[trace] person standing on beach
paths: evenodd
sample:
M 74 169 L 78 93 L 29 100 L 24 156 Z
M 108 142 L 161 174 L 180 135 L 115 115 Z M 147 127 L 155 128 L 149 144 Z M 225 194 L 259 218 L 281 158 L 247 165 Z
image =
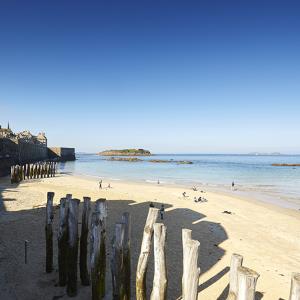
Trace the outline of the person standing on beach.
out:
M 235 184 L 234 181 L 232 181 L 231 190 L 234 191 Z
M 160 184 L 160 182 L 158 178 L 157 184 Z
M 160 216 L 162 221 L 164 218 L 164 213 L 165 207 L 164 209 L 164 204 L 162 204 L 160 210 Z
M 102 189 L 102 180 L 100 180 L 99 183 L 99 189 Z

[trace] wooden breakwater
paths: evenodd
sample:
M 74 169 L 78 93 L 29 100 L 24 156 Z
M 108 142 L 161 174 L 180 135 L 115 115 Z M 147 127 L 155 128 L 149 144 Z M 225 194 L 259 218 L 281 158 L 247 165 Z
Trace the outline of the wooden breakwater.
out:
M 15 165 L 11 166 L 11 183 L 18 183 L 24 180 L 32 179 L 45 178 L 54 177 L 56 173 L 56 165 L 57 163 L 53 161 L 49 161 L 51 162 L 41 162 L 30 164 L 19 165 Z
M 154 240 L 154 272 L 153 283 L 149 300 L 163 300 L 167 299 L 168 276 L 166 263 L 165 250 L 167 230 L 165 225 L 157 222 L 159 209 L 150 207 L 145 224 L 138 262 L 136 271 L 131 269 L 131 219 L 129 213 L 125 212 L 120 218 L 120 222 L 115 224 L 114 233 L 111 244 L 112 249 L 110 263 L 112 290 L 109 295 L 105 285 L 107 272 L 106 259 L 108 243 L 106 224 L 108 216 L 106 199 L 98 199 L 95 204 L 95 209 L 91 213 L 91 201 L 90 197 L 84 197 L 82 216 L 79 216 L 79 208 L 80 200 L 72 198 L 72 194 L 67 194 L 66 197 L 60 199 L 59 227 L 57 240 L 58 244 L 58 278 L 60 286 L 66 286 L 67 295 L 71 297 L 76 296 L 78 291 L 77 274 L 79 265 L 81 285 L 86 286 L 91 286 L 91 300 L 109 299 L 122 300 L 134 299 L 131 293 L 131 277 L 135 275 L 136 281 L 135 292 L 137 300 L 146 300 L 146 279 L 148 263 L 152 248 L 152 240 Z M 182 229 L 183 268 L 182 273 L 182 296 L 178 299 L 189 300 L 195 300 L 202 295 L 198 291 L 200 270 L 198 264 L 200 242 L 192 239 L 192 231 L 188 229 Z M 256 286 L 259 274 L 243 265 L 243 256 L 233 253 L 230 264 L 229 291 L 227 300 L 255 300 Z M 48 191 L 47 198 L 45 231 L 46 245 L 46 272 L 51 272 L 53 268 L 53 202 L 54 193 Z M 294 273 L 292 276 L 289 300 L 300 300 L 300 273 Z M 80 235 L 78 228 L 80 221 L 82 225 Z M 78 265 L 78 252 L 80 248 L 80 257 Z

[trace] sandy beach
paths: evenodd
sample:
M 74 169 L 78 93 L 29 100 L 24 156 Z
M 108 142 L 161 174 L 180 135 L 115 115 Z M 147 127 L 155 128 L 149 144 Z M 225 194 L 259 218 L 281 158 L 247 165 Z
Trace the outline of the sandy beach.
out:
M 54 203 L 58 204 L 61 197 L 69 193 L 82 201 L 83 196 L 90 196 L 93 201 L 102 198 L 108 199 L 107 239 L 109 246 L 115 222 L 119 221 L 123 212 L 130 212 L 132 219 L 132 270 L 136 270 L 137 261 L 144 225 L 151 200 L 158 208 L 164 202 L 166 209 L 164 221 L 167 227 L 166 255 L 168 270 L 168 299 L 177 299 L 181 292 L 182 258 L 181 229 L 186 228 L 193 229 L 192 237 L 200 241 L 200 251 L 199 264 L 202 272 L 199 281 L 199 299 L 213 300 L 226 298 L 228 290 L 230 260 L 232 253 L 238 253 L 244 256 L 244 265 L 260 273 L 257 286 L 257 299 L 288 299 L 291 273 L 300 271 L 300 212 L 275 206 L 252 199 L 244 199 L 233 194 L 194 191 L 187 187 L 117 181 L 111 182 L 112 188 L 107 188 L 108 182 L 103 182 L 103 189 L 99 190 L 97 179 L 68 175 L 59 175 L 54 178 L 25 181 L 18 185 L 11 185 L 8 178 L 0 178 L 0 298 L 8 300 L 15 299 L 68 299 L 65 289 L 57 286 L 58 279 L 57 266 L 57 245 L 56 241 L 59 212 L 55 208 L 54 225 L 54 271 L 50 274 L 45 274 L 45 251 L 44 230 L 46 195 L 49 190 L 55 192 Z M 107 247 L 107 299 L 111 299 L 111 280 L 109 262 L 111 247 Z M 90 287 L 82 287 L 78 279 L 78 296 L 73 299 L 90 299 Z M 149 265 L 147 280 L 148 294 L 151 290 L 153 275 L 153 253 Z M 24 264 L 24 240 L 29 240 L 28 264 Z M 193 198 L 203 196 L 209 201 L 202 203 L 194 203 Z M 132 275 L 132 294 L 134 299 L 135 280 Z M 181 195 L 186 192 L 186 199 Z

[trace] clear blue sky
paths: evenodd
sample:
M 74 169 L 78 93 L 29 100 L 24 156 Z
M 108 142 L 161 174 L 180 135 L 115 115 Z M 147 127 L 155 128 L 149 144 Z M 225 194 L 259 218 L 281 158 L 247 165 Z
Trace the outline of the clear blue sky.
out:
M 49 145 L 74 146 L 77 151 L 96 151 L 108 148 L 141 147 L 160 153 L 246 153 L 252 151 L 278 151 L 286 153 L 300 153 L 300 1 L 129 1 L 29 1 L 1 0 L 0 5 L 0 124 L 5 125 L 9 119 L 12 129 L 19 131 L 28 129 L 35 133 L 45 131 L 49 140 Z

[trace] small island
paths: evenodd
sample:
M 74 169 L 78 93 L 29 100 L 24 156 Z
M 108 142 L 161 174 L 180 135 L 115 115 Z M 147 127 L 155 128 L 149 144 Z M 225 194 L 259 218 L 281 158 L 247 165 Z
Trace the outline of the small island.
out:
M 119 150 L 106 150 L 98 153 L 98 155 L 105 156 L 150 156 L 152 155 L 150 151 L 149 150 L 141 149 L 123 149 Z

